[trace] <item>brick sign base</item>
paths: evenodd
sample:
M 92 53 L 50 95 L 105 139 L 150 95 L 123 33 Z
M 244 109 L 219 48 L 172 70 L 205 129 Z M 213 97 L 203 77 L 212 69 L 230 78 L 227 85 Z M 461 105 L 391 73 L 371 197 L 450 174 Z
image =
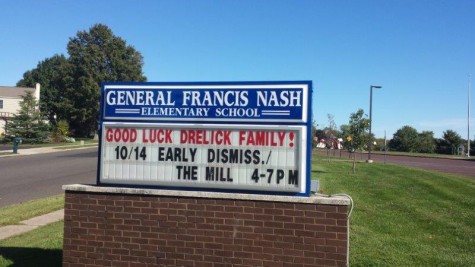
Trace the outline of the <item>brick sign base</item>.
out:
M 66 192 L 63 261 L 63 266 L 245 266 L 346 266 L 347 258 L 348 230 L 347 211 L 350 203 L 346 198 L 336 197 L 328 198 L 312 196 L 308 198 L 296 197 L 178 191 L 103 187 L 80 185 L 68 185 L 63 187 Z

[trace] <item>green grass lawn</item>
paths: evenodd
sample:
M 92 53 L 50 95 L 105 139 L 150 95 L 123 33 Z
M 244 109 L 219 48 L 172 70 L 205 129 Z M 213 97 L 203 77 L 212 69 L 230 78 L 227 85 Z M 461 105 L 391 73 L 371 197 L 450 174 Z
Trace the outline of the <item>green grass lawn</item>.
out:
M 34 267 L 43 266 L 53 267 L 56 266 L 62 266 L 63 229 L 64 223 L 61 221 L 37 229 L 27 233 L 4 240 L 0 241 L 0 266 Z
M 29 201 L 21 204 L 4 207 L 0 209 L 0 226 L 10 225 L 17 224 L 22 221 L 33 217 L 45 214 L 62 209 L 64 206 L 64 195 L 55 196 L 36 200 Z
M 354 199 L 354 208 L 350 222 L 350 266 L 475 266 L 475 180 L 467 178 L 386 164 L 372 163 L 374 164 L 357 163 L 356 174 L 352 174 L 352 162 L 336 159 L 328 161 L 326 157 L 314 157 L 312 177 L 320 180 L 322 193 L 328 194 L 347 193 Z M 0 242 L 0 266 L 60 266 L 63 231 L 63 223 L 59 222 L 23 235 Z M 3 209 L 0 209 L 0 219 L 2 215 Z
M 64 221 L 61 221 L 32 231 L 27 233 L 4 240 L 0 240 L 0 266 L 61 266 L 62 262 L 63 230 Z M 55 196 L 31 201 L 15 205 L 0 208 L 0 226 L 16 224 L 24 220 L 58 210 L 64 208 L 64 195 Z
M 354 199 L 354 208 L 350 223 L 350 262 L 352 266 L 475 266 L 475 181 L 467 178 L 386 164 L 375 164 L 357 163 L 356 174 L 352 174 L 352 162 L 333 159 L 329 162 L 322 158 L 316 158 L 313 165 L 313 178 L 320 179 L 322 192 L 327 194 L 346 193 Z

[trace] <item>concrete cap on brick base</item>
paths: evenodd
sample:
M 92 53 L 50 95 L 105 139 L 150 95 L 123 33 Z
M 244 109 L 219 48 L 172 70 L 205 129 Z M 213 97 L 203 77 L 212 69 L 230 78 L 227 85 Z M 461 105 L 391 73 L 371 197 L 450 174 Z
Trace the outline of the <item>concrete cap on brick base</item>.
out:
M 336 205 L 347 206 L 351 204 L 349 199 L 347 197 L 339 196 L 332 196 L 328 197 L 317 195 L 312 195 L 308 197 L 285 196 L 277 195 L 244 194 L 234 193 L 209 192 L 201 191 L 184 191 L 170 190 L 152 189 L 136 188 L 114 187 L 108 187 L 89 185 L 74 184 L 70 185 L 65 185 L 61 188 L 66 191 L 98 193 L 121 194 L 159 196 L 191 197 L 199 198 L 220 199 L 245 200 L 250 200 L 276 202 L 317 204 L 330 205 Z

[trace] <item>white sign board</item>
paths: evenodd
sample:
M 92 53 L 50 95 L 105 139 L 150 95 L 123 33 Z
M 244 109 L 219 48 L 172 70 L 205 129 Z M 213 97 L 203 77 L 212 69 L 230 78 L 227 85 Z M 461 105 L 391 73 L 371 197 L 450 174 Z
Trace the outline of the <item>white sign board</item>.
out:
M 117 184 L 149 185 L 175 187 L 195 187 L 266 191 L 304 192 L 306 184 L 300 177 L 306 177 L 305 159 L 298 158 L 302 149 L 306 150 L 305 126 L 260 126 L 244 125 L 236 129 L 235 125 L 205 125 L 124 123 L 109 122 L 103 124 L 102 135 L 102 162 L 101 171 L 102 183 Z

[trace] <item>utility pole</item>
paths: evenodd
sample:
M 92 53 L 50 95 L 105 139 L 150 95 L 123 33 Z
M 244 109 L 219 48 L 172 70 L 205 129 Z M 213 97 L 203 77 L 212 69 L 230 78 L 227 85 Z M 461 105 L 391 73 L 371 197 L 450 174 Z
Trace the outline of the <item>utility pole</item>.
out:
M 470 157 L 470 120 L 470 100 L 471 82 L 471 73 L 469 73 L 468 76 L 468 110 L 467 127 L 467 157 Z
M 386 157 L 387 151 L 386 136 L 386 129 L 384 132 L 384 162 L 386 165 Z

